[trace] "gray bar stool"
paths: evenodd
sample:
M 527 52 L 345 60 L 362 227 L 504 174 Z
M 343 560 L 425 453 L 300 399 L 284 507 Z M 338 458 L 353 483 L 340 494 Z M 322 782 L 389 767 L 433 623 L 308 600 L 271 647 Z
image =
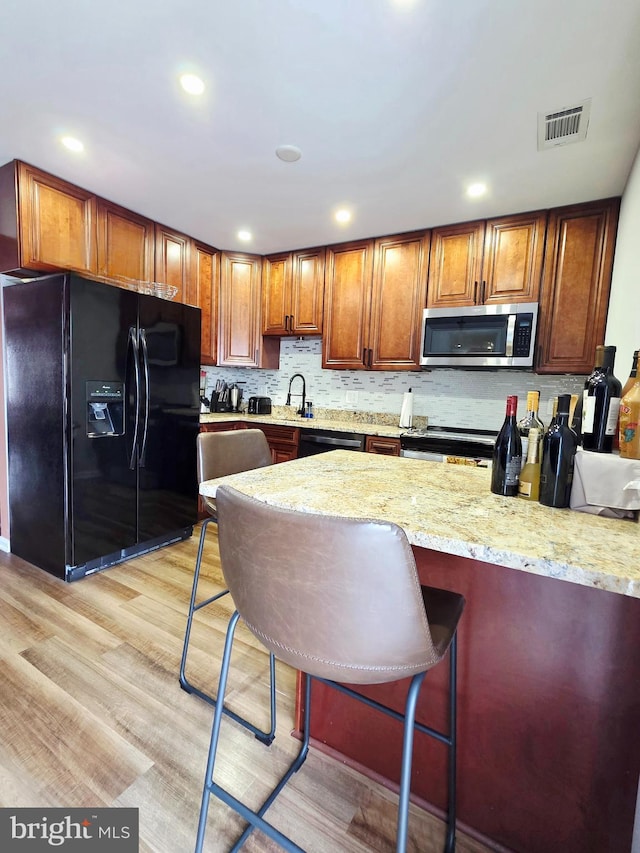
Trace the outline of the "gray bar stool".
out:
M 246 496 L 228 486 L 219 487 L 216 498 L 219 523 L 219 545 L 223 572 L 237 609 L 229 623 L 220 674 L 218 696 L 224 697 L 235 630 L 239 617 L 272 654 L 306 674 L 304 700 L 305 715 L 301 747 L 292 764 L 259 809 L 255 812 L 213 780 L 222 718 L 221 703 L 215 709 L 195 851 L 202 852 L 211 795 L 216 796 L 250 823 L 232 850 L 238 850 L 256 826 L 288 851 L 305 852 L 264 819 L 265 813 L 292 775 L 303 765 L 309 749 L 312 679 L 317 679 L 404 723 L 396 849 L 400 853 L 406 850 L 414 728 L 437 739 L 448 747 L 448 801 L 445 852 L 455 851 L 456 798 L 456 631 L 465 599 L 456 593 L 420 586 L 413 553 L 403 530 L 393 523 L 296 512 L 273 507 Z M 443 659 L 449 650 L 449 722 L 446 734 L 415 721 L 417 698 L 426 673 Z M 403 715 L 354 691 L 345 684 L 378 684 L 411 678 Z
M 208 480 L 272 465 L 271 452 L 264 433 L 259 428 L 199 433 L 197 437 L 197 471 L 198 483 Z M 203 501 L 210 516 L 202 523 L 180 667 L 179 679 L 181 687 L 187 692 L 196 695 L 215 706 L 216 698 L 192 684 L 186 674 L 187 660 L 194 614 L 228 594 L 230 590 L 224 589 L 197 604 L 197 591 L 208 524 L 217 521 L 216 500 L 203 496 Z M 271 713 L 270 730 L 265 732 L 230 709 L 224 708 L 226 714 L 250 730 L 259 739 L 268 744 L 272 742 L 275 734 L 275 658 L 270 655 L 270 695 Z

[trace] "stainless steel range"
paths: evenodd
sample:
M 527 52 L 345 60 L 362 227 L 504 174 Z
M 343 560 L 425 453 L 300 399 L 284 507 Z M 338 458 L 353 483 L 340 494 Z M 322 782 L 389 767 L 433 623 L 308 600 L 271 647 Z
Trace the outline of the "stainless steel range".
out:
M 430 426 L 426 428 L 413 429 L 401 434 L 401 456 L 432 461 L 447 462 L 485 467 L 490 466 L 497 433 L 484 431 L 435 426 Z

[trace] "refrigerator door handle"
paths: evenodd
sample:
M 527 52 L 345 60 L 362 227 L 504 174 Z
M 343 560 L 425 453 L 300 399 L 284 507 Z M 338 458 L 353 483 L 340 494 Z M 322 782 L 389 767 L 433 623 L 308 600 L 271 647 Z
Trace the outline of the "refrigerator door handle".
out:
M 139 338 L 140 336 L 140 346 L 142 357 L 142 361 L 144 372 L 145 397 L 144 412 L 144 422 L 139 463 L 140 467 L 145 467 L 145 458 L 148 432 L 150 412 L 150 376 L 147 341 L 145 329 L 140 329 Z
M 138 443 L 138 439 L 140 415 L 140 408 L 139 404 L 140 398 L 140 367 L 139 360 L 138 341 L 135 327 L 131 326 L 129 330 L 129 344 L 132 350 L 133 356 L 135 383 L 135 412 L 134 433 L 132 445 L 131 456 L 129 462 L 129 469 L 134 470 L 137 462 L 136 458 Z

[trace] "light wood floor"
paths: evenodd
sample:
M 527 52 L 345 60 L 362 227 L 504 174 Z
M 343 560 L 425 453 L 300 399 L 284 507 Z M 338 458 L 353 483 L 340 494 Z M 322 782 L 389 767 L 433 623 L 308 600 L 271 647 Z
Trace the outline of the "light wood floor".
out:
M 196 537 L 69 585 L 11 555 L 0 554 L 0 807 L 79 807 L 126 806 L 139 808 L 141 852 L 176 853 L 193 850 L 213 711 L 210 705 L 179 688 L 178 671 L 197 544 Z M 332 759 L 314 750 L 269 812 L 269 819 L 310 853 L 389 851 L 394 849 L 396 798 L 393 794 Z M 279 712 L 277 741 L 267 749 L 236 723 L 224 722 L 219 755 L 220 781 L 256 807 L 298 746 L 292 737 L 295 672 L 278 663 Z M 266 726 L 268 684 L 267 655 L 240 625 L 232 664 L 229 703 L 235 710 Z M 223 638 L 233 602 L 228 596 L 200 613 L 192 638 L 188 675 L 195 685 L 215 690 Z M 228 850 L 242 830 L 242 821 L 217 801 L 211 801 L 206 843 L 209 853 Z M 425 853 L 442 849 L 441 822 L 412 806 L 410 850 Z M 214 525 L 209 526 L 202 594 L 222 588 Z M 246 851 L 272 851 L 280 848 L 256 832 L 245 846 Z M 459 833 L 459 853 L 482 853 L 487 849 Z

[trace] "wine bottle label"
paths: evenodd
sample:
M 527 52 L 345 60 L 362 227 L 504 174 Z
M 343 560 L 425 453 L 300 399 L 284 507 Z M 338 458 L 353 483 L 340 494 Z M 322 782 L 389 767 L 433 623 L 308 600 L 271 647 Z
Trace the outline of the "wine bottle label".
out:
M 519 488 L 519 494 L 526 497 L 530 497 L 532 489 L 532 483 L 528 482 L 520 481 Z
M 522 459 L 521 456 L 514 456 L 506 463 L 505 470 L 505 485 L 517 486 L 519 482 L 519 476 L 521 468 Z
M 595 406 L 596 402 L 595 397 L 588 395 L 588 391 L 584 390 L 583 395 L 582 429 L 583 434 L 589 434 L 593 433 L 594 428 Z
M 610 401 L 607 419 L 605 429 L 605 434 L 609 436 L 614 435 L 616 431 L 620 406 L 620 397 L 612 397 Z

